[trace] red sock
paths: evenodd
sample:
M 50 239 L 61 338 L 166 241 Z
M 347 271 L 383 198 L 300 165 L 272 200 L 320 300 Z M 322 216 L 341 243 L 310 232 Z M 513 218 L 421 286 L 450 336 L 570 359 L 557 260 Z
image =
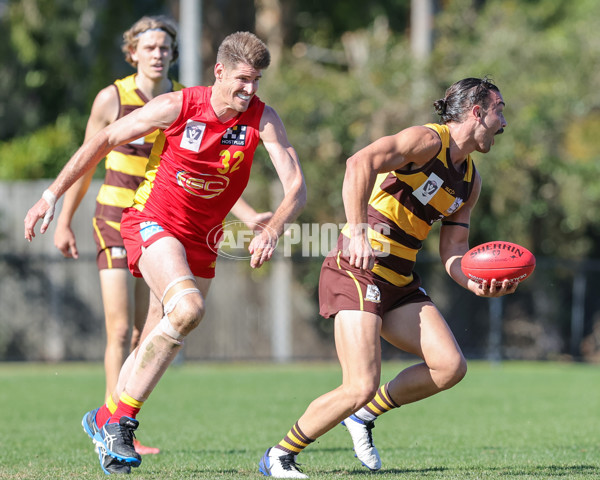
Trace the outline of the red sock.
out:
M 108 421 L 108 423 L 118 423 L 121 417 L 124 416 L 129 417 L 135 419 L 137 414 L 140 410 L 143 403 L 134 399 L 125 393 L 123 392 L 120 398 L 115 411 L 112 415 Z
M 101 406 L 96 414 L 96 425 L 100 428 L 107 423 L 112 414 L 117 408 L 117 406 L 113 399 L 112 395 L 109 395 L 106 400 L 105 404 Z
M 111 417 L 111 413 L 109 409 L 106 404 L 104 404 L 97 411 L 95 419 L 97 427 L 100 428 L 107 423 L 108 419 Z

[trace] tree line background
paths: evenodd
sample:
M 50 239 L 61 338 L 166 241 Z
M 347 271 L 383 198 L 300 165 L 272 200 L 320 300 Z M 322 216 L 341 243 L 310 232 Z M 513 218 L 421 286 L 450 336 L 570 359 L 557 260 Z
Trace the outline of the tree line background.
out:
M 203 5 L 203 84 L 211 84 L 216 47 L 226 35 L 237 30 L 253 30 L 269 44 L 275 59 L 261 81 L 259 96 L 276 108 L 301 159 L 309 191 L 308 205 L 297 222 L 318 223 L 345 221 L 340 189 L 347 157 L 375 139 L 414 124 L 437 121 L 432 105 L 456 79 L 489 74 L 505 96 L 508 127 L 488 155 L 474 155 L 483 179 L 483 191 L 471 225 L 471 245 L 499 239 L 522 243 L 538 257 L 538 276 L 548 275 L 548 282 L 533 284 L 525 302 L 537 296 L 557 303 L 555 309 L 572 300 L 570 283 L 575 271 L 595 271 L 600 252 L 599 232 L 600 182 L 599 140 L 600 118 L 600 2 L 588 0 L 437 0 L 433 20 L 434 47 L 426 58 L 416 58 L 410 50 L 411 0 L 343 0 L 327 2 L 312 0 L 204 0 Z M 120 54 L 121 33 L 143 14 L 166 14 L 179 19 L 178 0 L 0 0 L 0 180 L 28 180 L 54 177 L 81 142 L 93 98 L 100 89 L 133 71 Z M 270 183 L 277 177 L 261 149 L 257 156 L 247 197 L 258 209 L 271 209 Z M 585 300 L 586 330 L 600 345 L 599 299 L 590 294 Z M 298 276 L 307 289 L 316 289 L 319 262 L 299 267 Z M 424 248 L 424 259 L 437 255 L 436 229 Z M 569 310 L 564 307 L 560 329 L 568 337 Z M 589 276 L 588 292 L 598 288 L 598 274 Z M 542 267 L 549 260 L 563 262 L 550 273 Z M 559 286 L 558 295 L 543 292 L 548 285 Z M 171 75 L 179 75 L 175 64 Z

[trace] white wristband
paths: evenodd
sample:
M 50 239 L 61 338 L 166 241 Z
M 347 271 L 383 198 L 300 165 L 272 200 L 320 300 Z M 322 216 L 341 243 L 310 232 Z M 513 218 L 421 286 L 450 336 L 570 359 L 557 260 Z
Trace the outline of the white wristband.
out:
M 49 207 L 44 216 L 43 220 L 42 227 L 46 227 L 50 223 L 53 218 L 55 210 L 56 198 L 55 194 L 47 189 L 42 193 L 42 198 L 48 203 Z

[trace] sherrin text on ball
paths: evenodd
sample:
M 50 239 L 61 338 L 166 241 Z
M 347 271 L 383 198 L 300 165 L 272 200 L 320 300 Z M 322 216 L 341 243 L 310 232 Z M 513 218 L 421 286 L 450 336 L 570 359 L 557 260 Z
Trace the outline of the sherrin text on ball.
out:
M 503 241 L 494 241 L 479 245 L 469 250 L 463 257 L 461 263 L 461 269 L 468 278 L 478 283 L 494 279 L 500 282 L 506 279 L 512 282 L 521 282 L 531 275 L 536 265 L 536 261 L 534 255 L 524 247 L 514 243 Z

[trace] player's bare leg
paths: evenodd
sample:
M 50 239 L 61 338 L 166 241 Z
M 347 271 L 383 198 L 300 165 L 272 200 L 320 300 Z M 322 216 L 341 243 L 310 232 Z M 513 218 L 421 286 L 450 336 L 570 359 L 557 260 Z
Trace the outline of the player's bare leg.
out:
M 335 321 L 335 340 L 338 357 L 342 368 L 342 385 L 314 400 L 287 435 L 280 443 L 266 452 L 258 466 L 263 474 L 277 478 L 308 478 L 295 467 L 295 457 L 308 444 L 331 429 L 370 400 L 374 395 L 379 385 L 381 364 L 380 334 L 381 318 L 373 314 L 357 311 L 342 311 L 337 314 Z
M 104 361 L 106 388 L 106 396 L 113 392 L 116 386 L 121 367 L 129 352 L 128 348 L 129 336 L 129 312 L 128 281 L 132 275 L 125 269 L 104 269 L 99 272 L 102 297 L 105 317 L 106 341 Z
M 150 290 L 143 278 L 135 278 L 133 292 L 134 298 L 133 325 L 131 332 L 130 353 L 134 351 L 140 343 L 146 320 L 149 316 L 153 315 L 158 317 L 157 321 L 161 318 L 162 311 L 155 313 L 149 312 L 150 294 Z M 160 453 L 160 448 L 152 447 L 143 444 L 135 437 L 132 442 L 136 452 L 142 455 L 155 455 Z M 127 372 L 128 377 L 130 372 Z M 122 377 L 119 374 L 119 379 Z M 131 365 L 133 368 L 133 361 Z
M 131 336 L 129 353 L 135 349 L 139 345 L 141 337 L 149 312 L 150 291 L 145 281 L 141 278 L 135 278 L 134 283 L 134 302 L 133 325 Z
M 130 349 L 130 354 L 139 345 L 143 329 L 147 318 L 150 314 L 149 309 L 150 290 L 145 282 L 142 278 L 135 278 L 133 282 L 134 286 L 133 290 L 134 300 L 133 325 L 131 330 Z M 133 442 L 136 452 L 142 455 L 156 454 L 160 453 L 160 449 L 142 444 L 136 437 Z M 158 312 L 158 319 L 161 315 L 161 312 Z M 128 378 L 130 372 L 126 373 Z M 133 361 L 130 365 L 133 366 Z
M 160 295 L 165 315 L 147 335 L 138 348 L 129 377 L 126 382 L 115 411 L 100 432 L 101 442 L 109 455 L 134 467 L 140 464 L 141 458 L 133 447 L 133 433 L 137 428 L 139 423 L 135 418 L 143 403 L 148 397 L 182 346 L 183 340 L 200 322 L 204 313 L 204 297 L 210 284 L 210 279 L 202 279 L 199 286 L 189 269 L 184 248 L 179 241 L 171 237 L 164 237 L 145 249 L 138 263 L 141 272 L 156 298 Z M 164 262 L 163 258 L 169 258 L 169 262 Z
M 183 338 L 198 326 L 204 313 L 204 297 L 207 293 L 210 285 L 210 279 L 198 279 L 193 277 L 188 267 L 183 246 L 175 238 L 167 237 L 156 242 L 146 249 L 139 262 L 139 268 L 150 287 L 155 298 L 161 297 L 163 306 L 166 311 L 166 306 L 177 297 L 173 310 L 166 315 L 150 330 L 150 325 L 144 330 L 148 332 L 140 345 L 132 373 L 125 386 L 124 392 L 140 401 L 144 401 L 150 393 L 182 345 Z M 170 262 L 162 262 L 163 258 L 169 258 Z
M 116 388 L 112 393 L 115 404 L 118 400 L 120 395 L 123 391 L 126 383 L 132 372 L 138 350 L 139 342 L 143 341 L 148 335 L 149 333 L 153 331 L 160 321 L 164 313 L 160 299 L 150 291 L 149 294 L 149 302 L 146 320 L 145 321 L 140 336 L 138 344 L 132 351 L 122 366 Z
M 121 370 L 128 355 L 138 345 L 148 312 L 148 308 L 150 291 L 143 279 L 132 279 L 129 271 L 125 269 L 102 269 L 100 273 L 102 296 L 104 305 L 107 341 L 105 353 L 106 397 L 117 390 L 117 383 Z M 135 439 L 134 444 L 136 451 L 141 454 L 158 454 L 160 450 L 154 447 L 145 446 Z M 134 297 L 134 320 L 130 340 L 130 300 L 129 293 L 133 283 Z M 117 395 L 114 405 L 119 400 Z M 130 346 L 128 350 L 128 341 Z
M 401 405 L 408 404 L 428 397 L 456 385 L 465 375 L 467 368 L 466 361 L 449 327 L 438 309 L 432 303 L 416 303 L 403 306 L 385 315 L 382 326 L 382 337 L 397 348 L 416 355 L 423 359 L 423 363 L 412 366 L 399 373 L 389 384 L 389 393 L 396 404 Z
M 376 315 L 365 312 L 355 311 L 340 311 L 335 318 L 335 339 L 336 349 L 342 370 L 342 384 L 338 388 L 323 395 L 312 402 L 298 422 L 307 436 L 311 438 L 316 438 L 322 435 L 338 424 L 346 417 L 360 408 L 372 398 L 379 385 L 381 366 L 381 355 L 380 340 L 381 318 Z
M 381 466 L 381 461 L 373 440 L 372 431 L 375 419 L 384 413 L 403 404 L 415 402 L 451 387 L 463 378 L 466 371 L 466 363 L 450 329 L 436 307 L 429 302 L 417 304 L 409 304 L 387 313 L 382 321 L 382 337 L 400 349 L 414 354 L 422 358 L 424 362 L 410 367 L 402 371 L 391 381 L 381 386 L 373 399 L 343 422 L 351 435 L 357 457 L 365 466 L 372 470 L 378 470 Z

